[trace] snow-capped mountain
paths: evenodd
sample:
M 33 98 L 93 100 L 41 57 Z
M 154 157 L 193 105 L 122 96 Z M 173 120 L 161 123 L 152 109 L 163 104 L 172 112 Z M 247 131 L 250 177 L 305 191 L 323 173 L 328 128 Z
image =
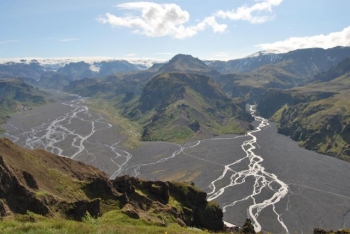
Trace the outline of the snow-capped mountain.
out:
M 207 62 L 207 65 L 223 74 L 245 72 L 249 72 L 266 65 L 274 65 L 283 62 L 290 63 L 290 66 L 297 70 L 305 70 L 304 67 L 311 67 L 314 73 L 324 71 L 337 64 L 341 61 L 350 56 L 350 47 L 335 47 L 329 49 L 315 48 L 305 49 L 301 49 L 285 53 L 281 53 L 278 51 L 260 51 L 240 59 L 230 60 L 226 62 L 222 61 L 215 61 Z
M 0 59 L 0 77 L 24 77 L 36 79 L 39 79 L 43 73 L 53 71 L 67 76 L 74 80 L 87 77 L 90 78 L 99 77 L 119 73 L 144 70 L 149 68 L 155 63 L 159 63 L 160 61 L 152 59 L 133 59 L 125 60 L 108 57 L 76 57 L 72 58 L 22 58 Z

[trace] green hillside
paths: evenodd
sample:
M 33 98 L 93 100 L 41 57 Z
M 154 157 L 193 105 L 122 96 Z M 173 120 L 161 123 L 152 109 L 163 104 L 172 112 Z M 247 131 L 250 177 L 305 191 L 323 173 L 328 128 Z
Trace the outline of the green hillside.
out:
M 184 141 L 193 137 L 198 138 L 210 137 L 214 135 L 228 133 L 244 133 L 249 127 L 249 122 L 253 119 L 245 110 L 245 102 L 241 99 L 229 99 L 217 84 L 207 77 L 201 75 L 181 73 L 166 73 L 154 77 L 145 87 L 139 100 L 126 103 L 120 102 L 117 106 L 124 109 L 124 115 L 141 123 L 144 127 L 142 138 L 143 140 L 154 141 L 158 140 L 165 141 Z
M 278 90 L 270 90 L 265 93 L 258 106 L 259 113 L 273 121 L 279 122 L 278 128 L 278 132 L 290 136 L 294 140 L 298 141 L 302 147 L 325 154 L 334 156 L 345 160 L 350 161 L 350 74 L 349 70 L 350 64 L 350 59 L 342 61 L 337 67 L 332 68 L 327 72 L 317 75 L 314 80 L 327 81 L 325 82 L 318 82 L 286 91 Z

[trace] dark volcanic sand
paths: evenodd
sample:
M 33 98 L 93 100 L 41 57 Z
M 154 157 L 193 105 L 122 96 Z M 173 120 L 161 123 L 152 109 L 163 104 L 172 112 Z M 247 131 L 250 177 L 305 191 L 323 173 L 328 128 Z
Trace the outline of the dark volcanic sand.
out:
M 288 190 L 274 206 L 268 205 L 258 213 L 257 220 L 261 225 L 263 231 L 270 231 L 274 233 L 287 233 L 281 222 L 285 225 L 290 233 L 312 233 L 313 227 L 319 227 L 327 229 L 350 228 L 350 164 L 331 157 L 318 154 L 300 148 L 297 144 L 287 137 L 277 134 L 275 124 L 264 128 L 259 132 L 253 133 L 257 138 L 257 142 L 251 144 L 257 148 L 252 150 L 255 156 L 260 156 L 264 160 L 256 165 L 247 177 L 239 177 L 237 173 L 247 174 L 249 161 L 241 146 L 243 142 L 253 138 L 249 136 L 239 136 L 231 135 L 218 137 L 201 141 L 193 141 L 181 146 L 176 144 L 165 142 L 144 142 L 137 148 L 132 150 L 123 148 L 118 143 L 126 138 L 120 134 L 118 127 L 111 126 L 103 121 L 103 116 L 85 109 L 83 100 L 75 100 L 71 103 L 66 99 L 66 105 L 59 103 L 51 104 L 20 113 L 14 116 L 2 127 L 9 131 L 7 136 L 21 146 L 46 148 L 54 152 L 70 157 L 74 155 L 74 159 L 94 165 L 107 173 L 112 177 L 125 174 L 153 180 L 175 180 L 194 181 L 197 186 L 209 193 L 214 190 L 208 186 L 223 173 L 225 166 L 241 159 L 243 161 L 225 168 L 230 168 L 222 179 L 214 183 L 216 188 L 215 192 L 219 191 L 221 187 L 229 185 L 232 180 L 237 179 L 237 185 L 225 188 L 225 192 L 215 198 L 221 207 L 225 207 L 224 220 L 237 225 L 242 225 L 247 215 L 247 207 L 253 204 L 252 197 L 230 206 L 234 201 L 240 200 L 252 195 L 254 188 L 254 183 L 258 183 L 260 189 L 254 197 L 256 203 L 262 203 L 283 189 L 284 182 Z M 259 161 L 258 157 L 252 157 L 253 162 Z M 58 125 L 51 122 L 60 120 Z M 275 181 L 274 174 L 281 183 Z M 51 126 L 51 135 L 47 130 Z M 74 104 L 73 108 L 67 104 Z M 246 150 L 251 146 L 247 144 Z

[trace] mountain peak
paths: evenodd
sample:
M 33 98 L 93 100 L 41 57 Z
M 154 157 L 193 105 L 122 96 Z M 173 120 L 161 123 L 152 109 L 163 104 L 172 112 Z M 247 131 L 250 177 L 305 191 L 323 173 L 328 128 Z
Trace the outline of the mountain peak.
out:
M 181 54 L 177 54 L 179 55 L 174 56 L 169 62 L 159 69 L 159 73 L 178 72 L 188 73 L 192 73 L 210 76 L 210 77 L 214 77 L 220 75 L 220 73 L 214 70 L 209 67 L 202 61 L 201 60 L 190 55 Z
M 247 56 L 244 58 L 253 58 L 258 57 L 264 55 L 279 54 L 283 52 L 276 50 L 262 50 Z

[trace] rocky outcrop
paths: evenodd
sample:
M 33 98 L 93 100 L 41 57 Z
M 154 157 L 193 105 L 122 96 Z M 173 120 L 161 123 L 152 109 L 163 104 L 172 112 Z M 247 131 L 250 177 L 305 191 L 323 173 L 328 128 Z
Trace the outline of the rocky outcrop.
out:
M 245 234 L 254 234 L 256 233 L 254 229 L 254 225 L 253 227 L 251 220 L 248 218 L 247 218 L 242 228 L 241 232 Z
M 50 211 L 45 202 L 35 196 L 35 194 L 29 189 L 26 186 L 21 180 L 25 180 L 23 175 L 18 174 L 5 162 L 4 157 L 0 155 L 0 199 L 2 199 L 2 214 L 6 215 L 8 212 L 6 211 L 7 207 L 11 212 L 16 213 L 24 214 L 29 210 L 36 213 L 44 215 L 48 214 Z M 34 181 L 30 184 L 35 185 Z
M 112 183 L 117 190 L 127 196 L 129 205 L 123 208 L 125 214 L 133 218 L 141 218 L 144 214 L 145 211 L 149 211 L 151 209 L 155 209 L 157 213 L 166 213 L 166 216 L 170 216 L 174 219 L 181 225 L 193 226 L 201 228 L 205 228 L 209 230 L 218 231 L 224 228 L 222 219 L 223 215 L 222 211 L 215 202 L 208 202 L 206 199 L 207 194 L 195 187 L 186 183 L 154 181 L 143 181 L 139 179 L 127 176 L 123 176 L 115 179 Z M 174 201 L 175 199 L 180 206 L 175 207 L 170 205 L 170 200 Z M 151 194 L 152 200 L 142 195 L 142 193 L 147 193 Z
M 218 231 L 219 230 L 223 230 L 223 224 L 222 219 L 223 215 L 221 210 L 217 204 L 212 202 L 208 202 L 206 199 L 207 194 L 193 186 L 191 186 L 185 183 L 170 183 L 169 186 L 170 194 L 179 201 L 180 201 L 183 208 L 183 212 L 181 214 L 186 224 L 191 226 L 202 227 L 212 230 Z
M 7 205 L 3 200 L 0 200 L 0 216 L 2 217 L 7 216 L 11 214 L 10 210 Z
M 87 214 L 88 213 L 91 217 L 96 218 L 100 215 L 100 199 L 95 199 L 90 201 L 86 200 L 81 200 L 70 203 L 63 202 L 59 204 L 59 207 L 63 208 L 63 212 L 66 216 L 70 218 L 78 221 L 82 221 L 82 220 Z

